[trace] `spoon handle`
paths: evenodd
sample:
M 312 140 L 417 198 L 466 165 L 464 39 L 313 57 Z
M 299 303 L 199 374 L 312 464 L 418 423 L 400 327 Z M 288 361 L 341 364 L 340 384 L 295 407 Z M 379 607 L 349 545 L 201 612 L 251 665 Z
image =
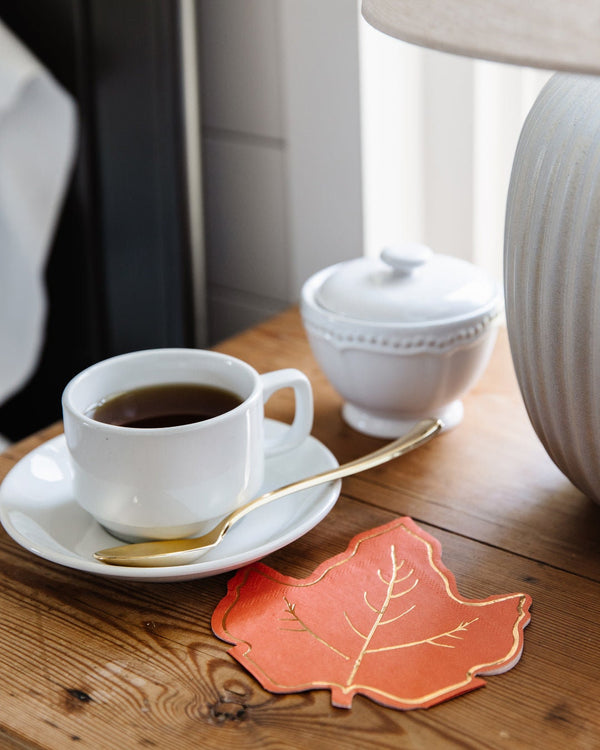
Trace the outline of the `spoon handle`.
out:
M 400 438 L 373 452 L 335 468 L 289 484 L 264 494 L 247 504 L 233 511 L 221 522 L 223 526 L 222 534 L 226 532 L 232 525 L 249 513 L 266 504 L 292 493 L 294 493 L 361 472 L 391 460 L 422 445 L 431 439 L 443 426 L 440 420 L 428 419 L 419 422 L 407 433 Z

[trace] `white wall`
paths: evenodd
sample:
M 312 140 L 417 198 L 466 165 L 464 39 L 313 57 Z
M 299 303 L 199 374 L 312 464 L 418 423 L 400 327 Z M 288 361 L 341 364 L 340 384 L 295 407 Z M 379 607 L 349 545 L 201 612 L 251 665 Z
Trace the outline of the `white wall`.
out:
M 199 0 L 198 11 L 202 102 L 207 288 L 210 342 L 217 341 L 262 319 L 298 300 L 301 285 L 313 272 L 336 261 L 363 254 L 362 194 L 358 44 L 358 14 L 355 0 Z
M 523 121 L 534 99 L 551 73 L 512 66 L 473 60 L 417 47 L 387 36 L 362 21 L 360 27 L 364 182 L 365 251 L 368 256 L 376 256 L 385 244 L 414 240 L 430 245 L 435 251 L 463 258 L 481 266 L 501 282 L 502 270 L 505 204 L 512 162 Z
M 410 239 L 427 243 L 436 251 L 461 257 L 480 265 L 501 280 L 505 200 L 513 156 L 523 119 L 548 73 L 467 59 L 415 47 L 379 33 L 360 18 L 358 0 L 198 0 L 201 70 L 207 285 L 210 343 L 243 329 L 297 301 L 302 283 L 315 271 L 342 259 L 378 254 L 384 245 Z

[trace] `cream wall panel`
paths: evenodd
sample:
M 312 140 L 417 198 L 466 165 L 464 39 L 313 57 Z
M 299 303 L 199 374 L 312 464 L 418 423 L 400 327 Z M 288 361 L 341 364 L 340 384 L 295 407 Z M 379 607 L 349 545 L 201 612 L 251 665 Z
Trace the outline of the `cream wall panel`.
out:
M 260 143 L 230 139 L 204 138 L 206 227 L 208 251 L 207 266 L 209 283 L 275 299 L 285 300 L 289 299 L 289 258 L 286 247 L 285 207 L 284 202 L 285 189 L 283 157 L 281 150 Z
M 242 329 L 298 300 L 302 284 L 314 271 L 339 260 L 359 256 L 363 253 L 359 90 L 358 69 L 358 8 L 354 0 L 199 0 L 203 127 L 204 196 L 211 342 Z
M 358 28 L 358 12 L 355 0 L 280 0 L 282 32 L 282 94 L 287 154 L 288 221 L 289 225 L 292 294 L 297 297 L 304 281 L 314 272 L 331 263 L 364 255 L 362 191 Z
M 283 310 L 288 306 L 288 302 L 283 302 L 219 287 L 210 287 L 208 295 L 208 309 L 211 331 L 214 341 L 219 341 L 260 322 Z
M 202 102 L 204 122 L 206 126 L 276 138 L 282 137 L 279 75 L 280 71 L 278 0 L 199 0 L 199 13 L 201 64 L 203 84 Z

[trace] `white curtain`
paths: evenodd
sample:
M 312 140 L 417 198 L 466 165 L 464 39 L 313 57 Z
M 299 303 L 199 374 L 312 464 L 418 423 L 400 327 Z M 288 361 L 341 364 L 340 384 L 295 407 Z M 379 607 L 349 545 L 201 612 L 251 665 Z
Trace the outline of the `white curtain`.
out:
M 464 258 L 481 266 L 501 281 L 505 203 L 514 153 L 523 121 L 538 92 L 550 75 L 546 72 L 468 59 L 416 47 L 385 36 L 360 20 L 361 88 L 365 230 L 365 252 L 375 257 L 386 244 L 414 240 L 426 243 L 436 251 Z
M 74 162 L 78 129 L 76 105 L 72 98 L 8 28 L 0 21 L 0 404 L 22 387 L 35 369 L 44 342 L 47 305 L 44 275 L 47 258 Z M 0 451 L 4 446 L 4 439 L 0 437 Z

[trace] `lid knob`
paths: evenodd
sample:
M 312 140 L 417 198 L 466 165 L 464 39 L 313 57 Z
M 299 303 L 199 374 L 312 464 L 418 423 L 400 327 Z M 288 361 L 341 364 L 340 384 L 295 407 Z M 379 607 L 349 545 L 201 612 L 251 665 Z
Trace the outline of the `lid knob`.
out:
M 423 265 L 429 261 L 433 254 L 432 250 L 428 246 L 418 243 L 405 243 L 399 246 L 385 247 L 381 253 L 381 260 L 391 267 L 400 275 L 409 275 L 417 268 Z

